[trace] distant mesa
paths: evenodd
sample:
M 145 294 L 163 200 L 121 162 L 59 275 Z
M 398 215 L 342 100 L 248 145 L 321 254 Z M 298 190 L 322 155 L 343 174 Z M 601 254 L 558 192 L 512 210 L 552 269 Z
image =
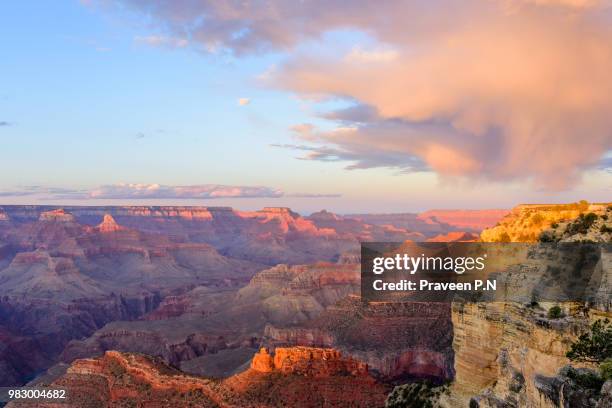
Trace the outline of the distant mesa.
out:
M 75 222 L 75 217 L 71 214 L 62 209 L 57 209 L 52 211 L 42 212 L 39 217 L 39 221 L 64 222 Z
M 111 233 L 126 229 L 124 227 L 120 226 L 110 214 L 105 214 L 103 220 L 97 227 L 98 230 L 103 233 Z
M 301 216 L 297 213 L 293 211 L 288 207 L 265 207 L 259 212 L 266 214 L 276 215 L 289 216 L 293 218 L 296 218 Z
M 0 222 L 9 221 L 10 221 L 10 217 L 9 216 L 4 210 L 0 209 Z
M 324 209 L 323 210 L 313 213 L 308 217 L 312 220 L 339 220 L 340 218 L 339 216 L 335 214 Z
M 486 228 L 492 227 L 500 220 L 510 212 L 505 209 L 484 209 L 482 210 L 429 210 L 419 214 L 419 218 L 427 222 L 430 221 L 447 224 L 463 231 L 478 232 Z

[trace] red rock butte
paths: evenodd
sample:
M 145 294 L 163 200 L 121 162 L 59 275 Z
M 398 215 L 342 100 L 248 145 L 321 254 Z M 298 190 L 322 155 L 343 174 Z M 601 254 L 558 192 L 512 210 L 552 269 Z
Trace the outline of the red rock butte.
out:
M 120 226 L 110 214 L 105 214 L 103 220 L 97 227 L 99 231 L 104 233 L 115 232 L 119 231 L 124 229 L 124 228 Z
M 276 348 L 274 356 L 270 355 L 265 348 L 261 348 L 259 352 L 254 356 L 251 365 L 252 369 L 263 373 L 278 371 L 284 374 L 298 374 L 313 377 L 327 377 L 341 375 L 364 376 L 368 376 L 368 366 L 364 363 L 351 358 L 342 356 L 341 352 L 332 348 L 297 347 L 283 348 Z

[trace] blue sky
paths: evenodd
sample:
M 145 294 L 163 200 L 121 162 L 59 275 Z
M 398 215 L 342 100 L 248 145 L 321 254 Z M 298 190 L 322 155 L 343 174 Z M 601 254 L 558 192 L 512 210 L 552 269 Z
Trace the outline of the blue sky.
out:
M 310 53 L 323 59 L 337 52 L 370 47 L 372 42 L 367 36 L 351 30 L 331 30 L 319 37 L 302 41 L 293 51 L 281 50 L 237 56 L 230 53 L 204 53 L 191 46 L 151 45 L 151 39 L 168 35 L 149 17 L 137 10 L 125 11 L 65 0 L 52 2 L 5 2 L 0 11 L 0 41 L 3 57 L 0 66 L 0 122 L 6 122 L 0 129 L 0 187 L 2 203 L 155 204 L 224 205 L 248 209 L 271 205 L 287 205 L 305 213 L 325 208 L 341 212 L 415 211 L 430 208 L 458 208 L 509 207 L 524 201 L 554 202 L 584 199 L 601 202 L 612 195 L 610 171 L 594 170 L 583 172 L 581 181 L 561 190 L 539 189 L 520 179 L 505 181 L 442 178 L 434 171 L 407 172 L 387 165 L 349 171 L 345 160 L 298 160 L 305 152 L 270 146 L 276 144 L 303 144 L 290 129 L 297 124 L 309 123 L 326 132 L 337 125 L 321 118 L 320 113 L 356 103 L 352 98 L 331 97 L 322 102 L 288 87 L 272 85 L 260 78 L 285 63 L 292 53 Z M 121 183 L 158 184 L 165 186 L 219 185 L 230 186 L 262 186 L 283 191 L 279 197 L 192 199 L 166 197 L 94 199 L 79 194 L 72 197 L 49 194 L 48 188 L 87 190 Z M 249 103 L 241 107 L 239 98 L 249 98 Z

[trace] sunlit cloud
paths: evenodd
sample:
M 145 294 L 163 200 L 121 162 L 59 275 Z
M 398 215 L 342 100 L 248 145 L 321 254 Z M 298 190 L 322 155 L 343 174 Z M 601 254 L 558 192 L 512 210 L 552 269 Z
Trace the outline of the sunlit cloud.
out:
M 269 51 L 286 52 L 284 62 L 278 63 L 259 78 L 266 84 L 312 100 L 342 99 L 354 103 L 353 107 L 319 114 L 324 118 L 337 123 L 337 129 L 321 131 L 297 123 L 293 130 L 305 145 L 296 144 L 306 160 L 348 161 L 348 168 L 386 167 L 433 171 L 444 179 L 461 179 L 498 182 L 527 181 L 536 189 L 563 190 L 579 183 L 584 172 L 598 168 L 605 153 L 612 148 L 612 47 L 612 14 L 608 0 L 455 0 L 376 3 L 366 0 L 357 0 L 348 7 L 342 0 L 298 2 L 281 0 L 267 2 L 263 7 L 259 2 L 126 0 L 121 3 L 148 14 L 170 38 L 185 38 L 189 45 L 201 50 L 224 51 L 238 56 Z M 338 44 L 323 42 L 309 49 L 312 40 L 340 30 L 360 31 L 371 40 L 367 45 L 356 44 L 344 49 Z
M 243 97 L 238 99 L 238 105 L 241 106 L 245 106 L 249 104 L 250 104 L 251 101 L 250 98 L 245 98 Z

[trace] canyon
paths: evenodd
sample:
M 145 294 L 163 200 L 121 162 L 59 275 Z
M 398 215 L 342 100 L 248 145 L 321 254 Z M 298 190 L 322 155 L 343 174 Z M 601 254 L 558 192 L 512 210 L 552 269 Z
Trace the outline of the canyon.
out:
M 237 350 L 243 357 L 262 338 L 267 324 L 297 323 L 312 318 L 339 299 L 358 290 L 358 273 L 355 268 L 360 240 L 424 240 L 438 233 L 458 232 L 451 224 L 440 224 L 436 230 L 411 230 L 389 220 L 382 226 L 323 211 L 303 217 L 287 208 L 269 208 L 248 212 L 222 207 L 98 207 L 2 206 L 0 210 L 0 326 L 2 337 L 0 380 L 1 385 L 22 384 L 57 362 L 101 353 L 112 348 L 146 352 L 163 357 L 168 363 L 180 365 L 188 361 L 192 370 L 202 372 L 197 362 L 226 349 Z M 288 265 L 310 265 L 318 262 L 332 263 L 319 277 L 320 295 L 308 298 L 300 291 L 255 302 L 249 297 L 250 281 L 258 272 Z M 235 325 L 226 325 L 226 315 L 235 320 Z M 293 285 L 309 285 L 300 278 Z M 421 225 L 439 225 L 431 220 Z M 353 262 L 352 270 L 344 264 Z
M 65 386 L 85 401 L 87 395 L 96 394 L 90 406 L 118 406 L 164 400 L 171 406 L 322 406 L 382 406 L 393 385 L 425 380 L 434 384 L 449 384 L 449 392 L 439 399 L 440 406 L 501 407 L 554 407 L 560 370 L 571 362 L 564 356 L 573 340 L 595 319 L 610 316 L 610 280 L 603 280 L 596 302 L 590 305 L 562 304 L 564 318 L 551 320 L 547 315 L 550 304 L 487 302 L 477 303 L 363 302 L 360 296 L 359 241 L 498 242 L 552 240 L 560 242 L 611 242 L 608 226 L 612 218 L 609 204 L 580 203 L 565 205 L 521 205 L 509 211 L 431 211 L 419 214 L 339 215 L 324 210 L 304 217 L 284 207 L 245 212 L 222 207 L 68 207 L 4 206 L 0 211 L 0 351 L 0 380 L 7 385 L 42 382 Z M 609 272 L 612 258 L 605 252 L 599 268 Z M 582 218 L 591 211 L 596 217 L 586 225 Z

